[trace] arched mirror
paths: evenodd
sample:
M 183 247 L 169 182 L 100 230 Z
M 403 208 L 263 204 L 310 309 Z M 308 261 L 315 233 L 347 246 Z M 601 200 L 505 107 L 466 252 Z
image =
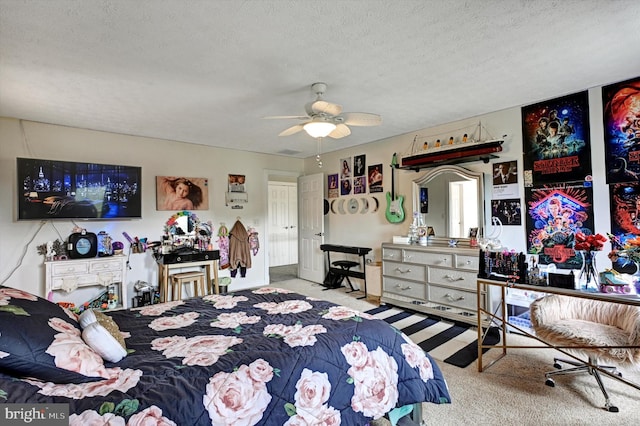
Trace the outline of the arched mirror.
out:
M 476 233 L 482 228 L 484 222 L 483 177 L 482 172 L 475 172 L 458 166 L 446 165 L 429 169 L 413 181 L 413 200 L 414 212 L 418 212 L 422 215 L 423 223 L 428 227 L 432 227 L 436 239 L 442 237 L 446 239 L 467 239 L 471 230 L 475 229 Z

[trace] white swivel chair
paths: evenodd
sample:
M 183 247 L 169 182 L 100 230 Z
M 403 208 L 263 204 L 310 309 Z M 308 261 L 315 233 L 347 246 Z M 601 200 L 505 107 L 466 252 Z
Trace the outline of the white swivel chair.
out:
M 601 374 L 594 366 L 605 369 L 612 374 L 623 376 L 612 366 L 600 366 L 597 361 L 603 361 L 617 365 L 640 365 L 640 312 L 640 307 L 558 295 L 548 295 L 533 302 L 530 307 L 531 321 L 537 337 L 554 346 L 584 346 L 580 348 L 566 350 L 577 356 L 586 356 L 588 361 L 582 362 L 554 359 L 554 366 L 557 370 L 545 373 L 547 385 L 553 387 L 555 383 L 552 377 L 556 375 L 586 372 L 594 376 L 605 398 L 605 408 L 611 412 L 618 412 L 618 408 L 611 403 L 601 378 Z M 574 367 L 562 369 L 561 362 L 568 363 Z M 618 348 L 598 348 L 585 346 L 618 346 Z M 620 346 L 639 346 L 635 348 L 620 348 Z

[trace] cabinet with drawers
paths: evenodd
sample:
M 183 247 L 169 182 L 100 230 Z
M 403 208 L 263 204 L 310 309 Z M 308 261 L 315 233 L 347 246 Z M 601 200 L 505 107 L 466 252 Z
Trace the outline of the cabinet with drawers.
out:
M 114 288 L 118 297 L 118 308 L 128 308 L 128 300 L 126 278 L 126 256 L 113 256 L 84 259 L 74 259 L 51 261 L 45 262 L 46 276 L 45 275 L 47 297 L 56 302 L 64 301 L 73 303 L 77 306 L 98 296 L 110 288 Z
M 448 247 L 427 247 L 412 245 L 384 243 L 382 247 L 382 261 L 383 287 L 382 302 L 449 319 L 477 325 L 477 278 L 479 263 L 479 249 Z M 480 294 L 482 306 L 489 307 L 490 299 L 487 294 Z

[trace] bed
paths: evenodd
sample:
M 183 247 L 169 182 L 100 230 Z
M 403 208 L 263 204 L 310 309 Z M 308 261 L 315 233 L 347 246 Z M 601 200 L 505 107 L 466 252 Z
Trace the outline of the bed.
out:
M 422 402 L 451 403 L 447 385 L 436 363 L 401 332 L 384 322 L 364 313 L 282 289 L 266 287 L 223 295 L 212 295 L 102 314 L 90 309 L 78 316 L 46 300 L 16 289 L 0 286 L 0 401 L 8 403 L 69 403 L 69 424 L 78 424 L 253 425 L 365 425 L 395 409 Z

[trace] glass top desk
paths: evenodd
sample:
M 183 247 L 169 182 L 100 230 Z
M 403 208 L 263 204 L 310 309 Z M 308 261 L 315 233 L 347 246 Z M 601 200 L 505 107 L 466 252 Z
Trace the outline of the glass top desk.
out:
M 640 295 L 626 295 L 611 293 L 590 292 L 547 286 L 538 286 L 479 278 L 477 278 L 478 344 L 478 371 L 482 372 L 508 354 L 506 349 L 521 348 L 556 349 L 565 355 L 580 362 L 584 362 L 603 374 L 640 390 L 640 385 L 627 380 L 575 356 L 565 350 L 572 348 L 588 348 L 597 346 L 558 346 L 552 345 L 537 337 L 516 324 L 509 322 L 507 314 L 505 297 L 507 288 L 555 294 L 627 305 L 640 306 Z M 520 333 L 536 340 L 544 345 L 508 345 L 507 330 L 509 326 Z M 493 345 L 484 344 L 484 338 L 489 328 L 485 326 L 487 321 L 498 326 L 500 330 L 500 343 Z M 494 312 L 491 312 L 481 304 L 481 296 L 490 292 L 497 288 L 499 299 L 498 306 L 493 306 Z M 483 363 L 483 351 L 493 348 L 498 348 L 502 350 L 500 355 L 485 365 Z M 640 346 L 624 346 L 628 348 L 640 348 Z M 482 329 L 483 321 L 486 329 Z

